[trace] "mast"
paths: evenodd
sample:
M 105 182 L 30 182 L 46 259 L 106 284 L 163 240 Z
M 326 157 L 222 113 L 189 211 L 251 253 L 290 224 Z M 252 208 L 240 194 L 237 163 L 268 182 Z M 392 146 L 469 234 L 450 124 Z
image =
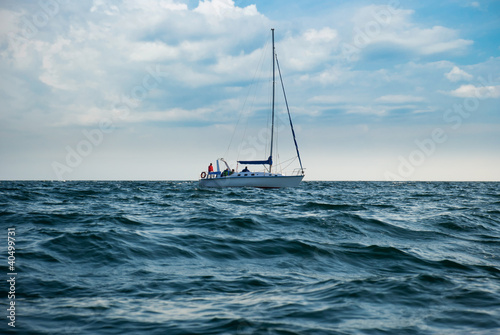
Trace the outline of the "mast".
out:
M 271 29 L 272 33 L 272 56 L 273 68 L 272 97 L 272 116 L 271 135 L 270 156 L 271 163 L 269 167 L 269 173 L 271 173 L 272 163 L 273 144 L 274 128 L 275 100 L 275 56 L 274 35 L 274 28 Z

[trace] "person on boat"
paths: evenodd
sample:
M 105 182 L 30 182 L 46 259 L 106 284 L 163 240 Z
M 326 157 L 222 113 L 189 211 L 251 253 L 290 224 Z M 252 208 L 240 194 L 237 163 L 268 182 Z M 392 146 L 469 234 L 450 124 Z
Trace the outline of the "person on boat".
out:
M 229 175 L 229 169 L 225 169 L 222 173 L 221 176 L 224 177 L 225 177 Z
M 240 172 L 250 172 L 250 171 L 247 166 Z
M 209 173 L 214 171 L 212 163 L 211 162 L 208 168 L 208 171 Z
M 231 175 L 235 173 L 235 171 L 233 168 L 232 171 L 228 174 Z

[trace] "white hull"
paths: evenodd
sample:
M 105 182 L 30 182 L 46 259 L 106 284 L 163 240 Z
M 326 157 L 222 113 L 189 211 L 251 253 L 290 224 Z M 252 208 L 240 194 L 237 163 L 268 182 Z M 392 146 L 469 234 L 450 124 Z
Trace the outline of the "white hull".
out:
M 234 176 L 200 179 L 198 184 L 202 187 L 216 188 L 237 187 L 246 187 L 269 188 L 298 187 L 304 177 L 303 175 L 293 176 L 274 175 L 246 176 L 240 176 L 234 175 Z

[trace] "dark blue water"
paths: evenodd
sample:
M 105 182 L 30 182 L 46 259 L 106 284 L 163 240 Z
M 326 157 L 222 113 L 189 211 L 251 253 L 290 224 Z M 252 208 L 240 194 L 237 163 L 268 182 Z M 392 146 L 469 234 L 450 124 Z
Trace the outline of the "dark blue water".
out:
M 201 190 L 195 182 L 83 182 L 0 182 L 0 223 L 3 279 L 7 279 L 7 232 L 9 227 L 16 231 L 16 333 L 23 334 L 469 334 L 500 334 L 500 183 L 305 182 L 297 189 L 266 190 L 254 189 Z M 7 317 L 8 283 L 2 279 L 0 333 L 13 332 Z

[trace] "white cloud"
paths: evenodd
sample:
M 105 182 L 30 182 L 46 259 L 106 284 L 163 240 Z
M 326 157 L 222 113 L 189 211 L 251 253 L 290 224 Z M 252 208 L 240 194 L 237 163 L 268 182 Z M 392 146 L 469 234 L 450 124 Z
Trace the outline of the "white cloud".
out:
M 240 80 L 243 78 L 247 79 L 251 79 L 251 76 L 255 73 L 256 69 L 252 69 L 253 71 L 248 70 L 250 65 L 257 66 L 264 50 L 262 49 L 257 49 L 248 54 L 242 53 L 238 55 L 224 55 L 219 58 L 217 63 L 210 67 L 211 70 L 217 74 L 224 75 L 227 81 Z M 269 64 L 271 61 L 271 55 L 269 50 Z
M 204 121 L 208 120 L 210 115 L 214 110 L 210 108 L 198 108 L 193 110 L 189 110 L 181 108 L 173 108 L 173 109 L 162 111 L 156 111 L 137 113 L 132 114 L 122 119 L 125 122 L 135 123 L 140 122 L 158 121 L 165 122 L 190 121 Z
M 389 46 L 409 51 L 417 55 L 431 55 L 441 53 L 462 51 L 469 46 L 473 44 L 473 41 L 459 38 L 458 31 L 441 26 L 434 26 L 430 28 L 422 27 L 412 21 L 413 10 L 402 9 L 384 5 L 371 5 L 359 9 L 354 15 L 353 20 L 354 26 L 352 31 L 351 42 L 343 45 L 344 49 L 344 56 L 354 59 L 360 59 L 357 55 L 363 51 L 368 46 L 375 47 L 379 46 L 385 49 Z
M 372 44 L 377 43 L 386 43 L 398 45 L 422 55 L 429 55 L 457 50 L 461 50 L 473 43 L 473 41 L 458 38 L 458 34 L 455 30 L 439 26 L 433 26 L 435 27 L 423 29 L 416 27 L 406 30 L 396 30 L 382 34 L 373 40 Z
M 269 20 L 259 13 L 254 5 L 239 7 L 229 0 L 201 1 L 195 9 L 189 10 L 187 5 L 173 0 L 155 0 L 114 2 L 96 1 L 91 4 L 71 3 L 60 7 L 47 24 L 27 38 L 22 36 L 24 27 L 21 23 L 31 18 L 40 8 L 35 5 L 22 7 L 19 13 L 5 10 L 0 10 L 0 18 L 3 22 L 0 28 L 0 59 L 6 71 L 22 71 L 28 83 L 38 87 L 23 98 L 33 101 L 43 98 L 55 113 L 46 119 L 47 125 L 67 125 L 71 123 L 87 125 L 106 117 L 116 105 L 122 103 L 122 95 L 130 96 L 134 87 L 140 87 L 148 73 L 147 69 L 160 65 L 163 72 L 169 74 L 161 79 L 160 92 L 147 91 L 146 97 L 133 106 L 139 112 L 149 113 L 153 110 L 175 110 L 177 100 L 174 92 L 182 91 L 182 87 L 197 87 L 251 78 L 255 70 L 253 66 L 260 46 L 254 42 L 265 40 Z M 169 118 L 162 114 L 161 118 L 174 120 L 172 112 L 168 112 Z M 72 12 L 79 11 L 78 19 L 68 16 Z M 45 84 L 45 91 L 41 94 L 40 83 Z M 9 33 L 18 39 L 6 39 Z M 131 120 L 139 121 L 140 117 L 134 115 Z M 152 113 L 149 118 L 161 117 Z M 148 84 L 156 84 L 150 78 Z M 189 108 L 180 108 L 184 110 L 196 110 Z
M 329 95 L 322 95 L 318 96 L 314 96 L 307 101 L 314 103 L 325 104 L 341 104 L 345 103 L 349 101 L 347 97 L 343 96 Z
M 469 3 L 464 6 L 476 8 L 480 8 L 481 4 L 480 6 L 480 2 L 476 1 L 473 1 Z
M 336 30 L 329 27 L 325 27 L 321 29 L 309 29 L 297 36 L 289 36 L 284 40 L 279 43 L 277 47 L 280 53 L 285 57 L 280 57 L 281 62 L 291 69 L 300 71 L 309 70 L 330 60 L 339 43 L 338 34 Z
M 445 74 L 446 78 L 451 81 L 454 82 L 462 80 L 470 80 L 474 77 L 473 76 L 463 70 L 462 70 L 456 66 L 454 66 L 450 72 Z
M 4 42 L 13 31 L 18 29 L 17 26 L 19 24 L 22 13 L 1 9 L 0 12 L 0 21 L 2 22 L 0 25 L 0 43 Z
M 71 106 L 74 113 L 64 115 L 61 119 L 53 123 L 54 126 L 64 126 L 76 124 L 86 126 L 99 125 L 102 121 L 111 122 L 115 125 L 127 123 L 160 122 L 181 122 L 190 121 L 205 122 L 209 120 L 213 117 L 214 109 L 201 107 L 193 109 L 177 108 L 172 108 L 167 110 L 157 111 L 147 111 L 135 110 L 131 112 L 125 113 L 121 110 L 95 107 L 87 108 L 76 105 Z
M 208 17 L 227 18 L 236 19 L 242 16 L 255 16 L 259 14 L 255 5 L 250 5 L 244 8 L 236 7 L 234 1 L 230 0 L 200 0 L 198 7 L 194 11 L 202 14 Z
M 412 112 L 415 114 L 427 113 L 436 112 L 436 109 L 433 107 L 428 107 L 424 109 L 417 109 Z
M 140 42 L 135 44 L 130 55 L 130 59 L 133 61 L 160 61 L 167 60 L 178 59 L 181 53 L 181 47 L 173 47 L 166 44 L 160 41 L 153 42 Z
M 99 12 L 103 13 L 107 15 L 118 15 L 120 11 L 118 7 L 117 6 L 112 4 L 108 4 L 103 0 L 94 0 L 93 5 L 90 10 L 92 12 Z
M 387 95 L 379 97 L 374 101 L 378 102 L 396 104 L 407 103 L 411 103 L 424 101 L 425 99 L 422 97 L 407 95 Z
M 368 107 L 364 106 L 352 106 L 348 108 L 346 113 L 349 114 L 373 115 L 380 116 L 384 116 L 388 114 L 388 110 L 382 107 L 375 108 L 371 106 Z
M 485 86 L 477 87 L 473 85 L 463 85 L 449 93 L 453 96 L 464 98 L 471 98 L 473 97 L 482 99 L 487 98 L 500 98 L 500 85 L 496 86 Z
M 397 8 L 397 7 L 389 5 L 369 5 L 357 9 L 351 20 L 354 24 L 355 30 L 362 30 L 370 31 L 370 33 L 376 33 L 377 28 L 389 27 L 392 29 L 406 29 L 412 26 L 410 22 L 409 17 L 414 14 L 414 10 Z

